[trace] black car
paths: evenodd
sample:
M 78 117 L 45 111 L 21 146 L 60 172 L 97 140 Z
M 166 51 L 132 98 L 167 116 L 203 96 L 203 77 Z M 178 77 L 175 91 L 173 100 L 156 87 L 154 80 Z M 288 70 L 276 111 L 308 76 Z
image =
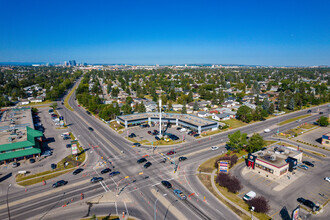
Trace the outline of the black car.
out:
M 306 206 L 310 208 L 314 211 L 318 211 L 319 210 L 319 206 L 316 206 L 315 203 L 309 200 L 304 199 L 304 198 L 301 197 L 297 199 L 298 202 L 305 205 Z
M 161 181 L 162 185 L 163 185 L 167 188 L 172 188 L 172 186 L 170 182 L 163 180 L 165 181 Z
M 132 133 L 128 136 L 131 138 L 132 138 L 136 137 L 135 133 Z
M 198 133 L 193 135 L 194 137 L 198 137 L 200 135 Z
M 94 177 L 91 179 L 91 183 L 96 183 L 104 180 L 103 179 L 102 177 Z
M 28 161 L 30 161 L 30 163 L 35 163 L 35 159 L 32 158 Z
M 61 180 L 57 182 L 52 185 L 53 188 L 57 188 L 57 187 L 65 185 L 69 182 L 67 181 Z
M 85 112 L 89 115 L 90 115 L 92 114 L 88 111 Z
M 119 175 L 121 173 L 119 171 L 115 171 L 113 172 L 112 172 L 108 175 L 111 177 L 116 176 L 114 175 Z
M 179 157 L 179 161 L 182 161 L 187 160 L 187 157 Z
M 73 175 L 76 175 L 83 171 L 83 169 L 81 168 L 76 169 L 73 173 Z
M 308 109 L 307 113 L 311 113 L 313 111 L 309 110 Z
M 139 143 L 134 143 L 133 146 L 140 147 L 142 145 Z
M 144 168 L 147 168 L 151 166 L 153 164 L 150 162 L 146 162 L 148 163 L 144 164 Z
M 90 131 L 94 131 L 95 130 L 91 127 L 88 127 L 89 132 Z
M 71 144 L 67 144 L 66 147 L 67 148 L 71 148 Z
M 144 158 L 140 158 L 142 159 L 137 160 L 137 163 L 140 163 L 138 164 L 148 161 Z
M 64 136 L 63 139 L 64 140 L 70 139 L 70 136 Z
M 107 169 L 103 169 L 101 172 L 101 174 L 104 174 L 112 171 L 111 170 L 110 168 L 105 168 Z
M 155 136 L 155 139 L 158 141 L 161 139 L 157 136 Z
M 177 127 L 176 130 L 181 130 L 181 127 Z
M 311 167 L 314 167 L 314 164 L 308 161 L 302 161 L 303 163 Z

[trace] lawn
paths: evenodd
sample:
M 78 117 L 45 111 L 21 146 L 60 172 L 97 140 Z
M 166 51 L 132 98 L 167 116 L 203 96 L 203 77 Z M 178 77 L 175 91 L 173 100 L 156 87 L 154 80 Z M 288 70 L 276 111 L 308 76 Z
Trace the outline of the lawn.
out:
M 37 103 L 30 103 L 22 106 L 33 106 L 31 107 L 45 104 L 51 104 L 55 101 L 48 100 L 45 100 L 45 101 Z
M 231 120 L 222 121 L 229 126 L 229 128 L 233 129 L 247 125 L 247 123 L 245 123 L 239 120 L 235 119 L 229 119 Z
M 297 120 L 305 118 L 311 116 L 310 114 L 306 114 L 308 115 L 303 115 L 293 118 L 291 118 L 287 120 L 283 121 L 276 125 L 282 125 L 293 122 Z
M 53 173 L 51 170 L 51 173 L 47 175 L 43 174 L 44 173 L 48 172 L 48 171 L 41 173 L 29 176 L 28 180 L 25 181 L 23 180 L 19 182 L 17 182 L 17 184 L 23 186 L 27 186 L 42 182 L 59 176 L 69 172 L 72 170 L 70 169 L 66 169 L 64 170 L 59 172 L 55 172 L 57 171 L 56 169 Z M 36 176 L 40 176 L 41 177 L 35 178 L 33 178 L 33 176 L 36 177 Z M 16 180 L 16 182 L 18 178 L 17 176 Z M 34 179 L 31 179 L 32 178 Z
M 78 85 L 75 85 L 77 86 L 73 86 L 75 87 L 73 88 L 65 99 L 64 102 L 65 107 L 72 111 L 74 111 L 71 106 L 70 106 L 68 102 L 70 97 L 72 96 L 72 95 L 76 89 Z
M 109 125 L 112 129 L 116 131 L 120 130 L 124 128 L 125 127 L 121 125 L 114 121 L 109 123 L 111 124 Z
M 310 123 L 307 123 L 302 125 L 301 124 L 300 128 L 307 129 L 311 129 L 315 127 L 319 127 L 315 125 Z
M 221 132 L 224 130 L 220 130 L 218 129 L 214 131 L 210 131 L 202 132 L 200 136 L 203 137 L 204 137 L 216 134 Z

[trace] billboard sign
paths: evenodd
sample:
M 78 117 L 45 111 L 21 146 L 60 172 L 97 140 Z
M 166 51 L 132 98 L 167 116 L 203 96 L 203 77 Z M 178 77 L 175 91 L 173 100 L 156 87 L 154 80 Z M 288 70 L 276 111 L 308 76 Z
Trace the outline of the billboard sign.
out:
M 299 214 L 300 206 L 297 207 L 297 208 L 293 210 L 292 215 L 292 220 L 299 220 Z
M 220 160 L 218 163 L 218 172 L 228 173 L 230 165 L 230 160 Z
M 78 149 L 77 142 L 78 141 L 75 140 L 71 141 L 71 143 L 72 155 L 77 155 L 78 153 Z

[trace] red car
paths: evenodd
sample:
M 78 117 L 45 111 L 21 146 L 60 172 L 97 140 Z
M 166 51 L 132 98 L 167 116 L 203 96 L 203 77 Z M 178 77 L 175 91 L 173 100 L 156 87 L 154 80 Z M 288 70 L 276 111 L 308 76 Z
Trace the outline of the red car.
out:
M 80 105 L 77 106 L 80 107 Z
M 148 131 L 148 134 L 152 134 L 152 132 L 150 131 Z
M 166 154 L 168 155 L 172 155 L 176 153 L 175 151 L 170 151 Z

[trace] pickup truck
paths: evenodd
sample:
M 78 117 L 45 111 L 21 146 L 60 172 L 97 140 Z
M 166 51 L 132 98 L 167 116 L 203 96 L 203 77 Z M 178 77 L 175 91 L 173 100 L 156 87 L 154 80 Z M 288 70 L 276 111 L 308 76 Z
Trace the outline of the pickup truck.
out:
M 255 196 L 256 198 L 256 193 L 253 191 L 252 191 L 248 192 L 248 193 L 244 195 L 243 200 L 248 201 L 254 198 Z

